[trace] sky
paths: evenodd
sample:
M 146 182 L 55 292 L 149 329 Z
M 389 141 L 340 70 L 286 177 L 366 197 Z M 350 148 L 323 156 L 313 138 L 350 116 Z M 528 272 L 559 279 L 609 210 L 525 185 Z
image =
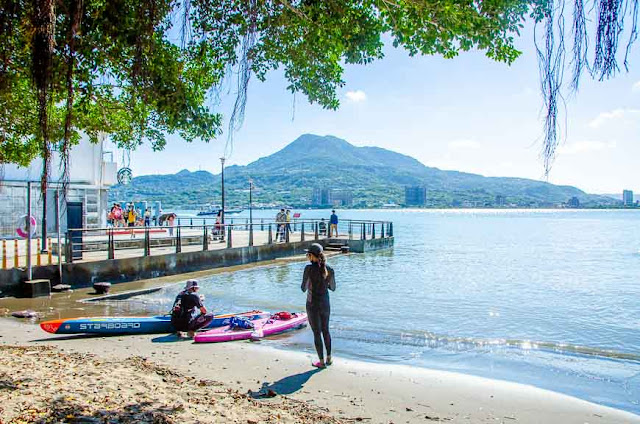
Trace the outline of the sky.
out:
M 543 162 L 540 154 L 542 147 L 543 104 L 539 91 L 539 76 L 531 27 L 526 29 L 515 44 L 524 53 L 510 66 L 490 60 L 481 52 L 466 52 L 453 59 L 430 56 L 409 57 L 405 50 L 385 47 L 385 58 L 365 66 L 347 66 L 344 75 L 345 86 L 339 90 L 341 105 L 338 111 L 329 111 L 310 104 L 302 94 L 293 95 L 285 89 L 288 84 L 280 71 L 271 72 L 265 84 L 253 79 L 250 85 L 244 125 L 234 134 L 232 151 L 225 150 L 226 134 L 214 141 L 189 143 L 171 135 L 164 151 L 154 152 L 146 145 L 131 153 L 130 165 L 135 176 L 151 174 L 172 174 L 184 169 L 220 172 L 220 156 L 227 156 L 227 164 L 244 165 L 276 152 L 303 134 L 334 135 L 358 146 L 376 146 L 412 156 L 427 166 L 494 176 L 520 177 L 545 180 Z M 586 74 L 576 95 L 567 95 L 565 104 L 561 106 L 562 142 L 548 179 L 550 183 L 576 186 L 590 193 L 619 193 L 626 188 L 640 194 L 640 175 L 638 164 L 640 157 L 640 43 L 636 43 L 630 57 L 631 68 L 628 74 L 623 67 L 614 80 L 594 81 Z M 227 81 L 219 109 L 228 116 L 235 93 L 233 81 Z M 124 152 L 116 151 L 115 157 L 121 166 Z

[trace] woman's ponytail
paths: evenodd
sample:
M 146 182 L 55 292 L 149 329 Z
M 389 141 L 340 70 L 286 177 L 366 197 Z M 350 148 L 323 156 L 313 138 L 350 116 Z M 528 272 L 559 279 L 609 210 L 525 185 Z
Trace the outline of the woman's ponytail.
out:
M 328 271 L 326 265 L 326 258 L 323 252 L 319 252 L 317 256 L 318 260 L 318 262 L 323 278 L 327 278 L 328 276 Z

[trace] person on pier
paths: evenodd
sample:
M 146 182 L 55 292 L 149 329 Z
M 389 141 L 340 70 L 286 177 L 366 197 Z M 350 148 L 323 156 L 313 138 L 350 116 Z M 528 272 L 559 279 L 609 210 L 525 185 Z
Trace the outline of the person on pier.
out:
M 335 230 L 335 236 L 338 237 L 338 217 L 335 210 L 332 210 L 332 213 L 330 217 L 329 228 L 329 237 L 333 237 L 332 236 Z

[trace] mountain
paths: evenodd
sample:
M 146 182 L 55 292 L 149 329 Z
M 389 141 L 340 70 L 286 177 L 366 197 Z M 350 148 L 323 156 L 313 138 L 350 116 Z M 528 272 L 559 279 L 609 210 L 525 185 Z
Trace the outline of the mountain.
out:
M 355 207 L 376 207 L 389 202 L 404 204 L 404 187 L 409 186 L 424 186 L 427 190 L 428 206 L 437 207 L 462 206 L 492 206 L 500 195 L 506 204 L 523 207 L 545 207 L 564 204 L 572 197 L 577 197 L 583 206 L 609 206 L 615 204 L 614 200 L 605 196 L 591 195 L 571 186 L 559 186 L 540 181 L 520 178 L 490 177 L 455 171 L 446 171 L 424 165 L 415 158 L 377 147 L 357 147 L 337 137 L 304 134 L 278 152 L 244 166 L 232 166 L 225 168 L 225 191 L 228 205 L 247 205 L 249 178 L 254 181 L 254 204 L 305 206 L 311 204 L 313 188 L 345 189 L 352 192 Z M 114 186 L 110 192 L 111 200 L 160 200 L 168 208 L 186 208 L 205 203 L 220 203 L 220 176 L 204 171 L 191 172 L 186 169 L 171 175 L 148 175 L 134 178 L 128 186 Z

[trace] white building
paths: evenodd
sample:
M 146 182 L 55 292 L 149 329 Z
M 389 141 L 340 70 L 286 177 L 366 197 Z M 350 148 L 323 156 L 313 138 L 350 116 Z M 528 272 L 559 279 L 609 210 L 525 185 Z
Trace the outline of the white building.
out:
M 66 202 L 81 202 L 83 212 L 82 221 L 85 228 L 105 227 L 108 204 L 108 188 L 116 183 L 117 165 L 114 161 L 112 153 L 104 151 L 104 141 L 94 144 L 84 137 L 81 142 L 72 148 L 70 155 L 69 185 L 66 198 L 61 201 L 61 230 L 66 232 Z M 42 160 L 38 158 L 25 168 L 10 164 L 4 165 L 0 172 L 0 237 L 14 237 L 16 228 L 21 218 L 27 214 L 27 183 L 31 181 L 32 214 L 37 220 L 37 235 L 41 234 L 42 198 L 40 191 L 40 181 L 42 166 Z M 62 172 L 60 156 L 57 152 L 52 155 L 50 178 L 50 188 L 47 194 L 47 232 L 55 232 L 55 189 L 60 188 Z

